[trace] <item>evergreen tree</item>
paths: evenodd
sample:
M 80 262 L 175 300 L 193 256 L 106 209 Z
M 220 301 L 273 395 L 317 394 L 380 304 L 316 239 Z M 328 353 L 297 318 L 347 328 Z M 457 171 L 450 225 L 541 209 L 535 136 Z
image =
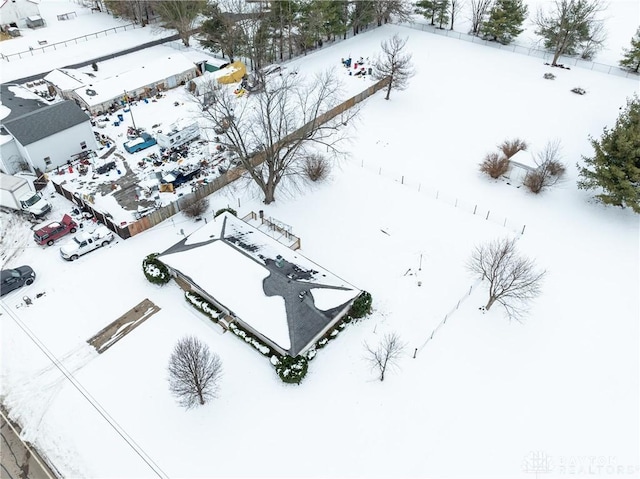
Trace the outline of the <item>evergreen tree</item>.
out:
M 634 72 L 638 73 L 640 69 L 640 28 L 638 28 L 635 34 L 631 40 L 631 48 L 628 49 L 624 48 L 624 54 L 622 59 L 619 63 L 622 67 L 630 70 Z
M 497 0 L 490 11 L 488 19 L 481 25 L 481 32 L 483 36 L 490 40 L 499 42 L 503 44 L 508 44 L 523 31 L 522 25 L 527 16 L 528 8 L 523 2 L 523 0 Z
M 436 7 L 437 1 L 433 0 L 419 0 L 415 5 L 416 9 L 416 13 L 423 15 L 425 19 L 430 20 L 430 25 L 435 25 Z
M 581 177 L 578 182 L 578 188 L 583 189 L 602 189 L 602 193 L 596 195 L 597 199 L 605 204 L 632 208 L 634 212 L 640 213 L 640 100 L 636 94 L 632 99 L 628 100 L 626 108 L 620 114 L 613 129 L 604 128 L 603 134 L 600 140 L 589 139 L 596 154 L 592 157 L 583 157 L 586 167 L 579 167 Z
M 443 25 L 449 21 L 449 8 L 450 4 L 449 0 L 437 0 L 434 2 L 435 6 L 435 19 L 438 23 L 438 28 L 443 29 Z

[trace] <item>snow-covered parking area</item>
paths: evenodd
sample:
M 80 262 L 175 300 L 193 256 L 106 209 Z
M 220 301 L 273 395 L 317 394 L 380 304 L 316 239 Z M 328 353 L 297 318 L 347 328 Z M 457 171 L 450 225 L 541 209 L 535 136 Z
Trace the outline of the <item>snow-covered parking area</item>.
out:
M 373 295 L 373 315 L 348 327 L 310 362 L 310 372 L 299 387 L 281 383 L 269 361 L 230 334 L 223 334 L 187 304 L 174 282 L 161 287 L 147 283 L 140 266 L 148 253 L 163 251 L 200 225 L 180 215 L 129 239 L 118 241 L 69 263 L 59 258 L 58 247 L 35 246 L 29 224 L 14 223 L 3 241 L 8 266 L 31 265 L 38 275 L 35 284 L 2 298 L 2 371 L 0 395 L 23 426 L 25 438 L 35 443 L 66 477 L 493 477 L 639 477 L 639 466 L 639 218 L 631 212 L 597 205 L 576 184 L 579 157 L 592 154 L 588 139 L 614 123 L 620 107 L 638 88 L 638 81 L 579 69 L 557 71 L 554 82 L 542 78 L 548 69 L 537 59 L 396 26 L 384 26 L 295 61 L 306 72 L 338 65 L 341 57 L 373 55 L 382 40 L 397 32 L 408 38 L 417 73 L 405 92 L 393 92 L 388 102 L 380 92 L 367 101 L 352 131 L 351 156 L 335 167 L 328 182 L 278 198 L 266 207 L 254 190 L 231 186 L 211 196 L 210 212 L 231 205 L 242 215 L 260 209 L 290 225 L 302 242 L 302 254 Z M 518 238 L 518 248 L 548 272 L 541 293 L 522 323 L 507 320 L 498 306 L 483 314 L 487 290 L 471 278 L 464 266 L 475 244 L 505 236 Z M 506 138 L 523 137 L 535 151 L 559 137 L 567 170 L 566 181 L 537 196 L 503 180 L 491 181 L 477 171 L 482 158 Z M 185 412 L 169 393 L 166 365 L 177 339 L 195 334 L 221 357 L 225 368 L 219 397 L 207 405 Z M 146 297 L 161 309 L 100 356 L 85 341 Z M 374 345 L 386 332 L 397 332 L 407 344 L 406 354 L 383 382 L 377 381 L 364 359 L 363 341 Z M 55 196 L 53 217 L 62 217 L 72 204 Z M 160 112 L 141 120 L 156 104 L 139 105 L 140 120 L 157 123 Z M 579 85 L 588 92 L 580 97 L 569 90 Z M 21 306 L 23 295 L 35 298 L 31 306 Z M 78 389 L 51 362 L 68 372 Z M 445 316 L 448 320 L 427 340 Z

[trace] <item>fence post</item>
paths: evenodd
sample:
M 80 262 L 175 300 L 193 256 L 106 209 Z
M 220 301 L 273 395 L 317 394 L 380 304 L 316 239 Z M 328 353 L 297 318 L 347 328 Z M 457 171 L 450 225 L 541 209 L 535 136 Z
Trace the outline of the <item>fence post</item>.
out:
M 404 175 L 402 175 L 401 180 L 401 184 L 404 184 Z
M 475 215 L 476 214 L 477 206 L 478 205 L 475 205 L 473 213 Z
M 486 217 L 486 220 L 488 220 L 490 214 L 490 210 L 489 210 Z
M 526 225 L 523 225 L 523 229 L 522 230 L 521 235 L 523 235 L 526 227 Z
M 439 191 L 437 191 L 436 195 L 436 199 L 438 199 L 439 195 Z
M 418 349 L 416 347 L 414 350 L 413 359 L 415 359 L 417 354 Z
M 454 207 L 457 207 L 458 201 L 458 199 L 456 198 Z

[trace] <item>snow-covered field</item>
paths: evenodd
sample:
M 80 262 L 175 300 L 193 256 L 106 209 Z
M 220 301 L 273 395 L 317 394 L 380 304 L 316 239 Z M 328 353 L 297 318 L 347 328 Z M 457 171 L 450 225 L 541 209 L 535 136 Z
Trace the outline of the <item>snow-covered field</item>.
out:
M 595 205 L 575 184 L 580 156 L 592 154 L 587 135 L 599 136 L 604 126 L 612 126 L 626 98 L 638 90 L 638 81 L 579 69 L 557 71 L 554 82 L 542 79 L 546 69 L 539 60 L 400 27 L 386 26 L 295 61 L 308 72 L 337 64 L 342 56 L 367 56 L 395 31 L 408 37 L 417 72 L 406 92 L 393 92 L 389 102 L 379 93 L 367 101 L 352 131 L 351 156 L 334 169 L 330 181 L 303 192 L 279 196 L 275 204 L 264 207 L 255 191 L 232 187 L 211 197 L 211 211 L 230 205 L 242 215 L 258 209 L 290 225 L 302 241 L 303 254 L 355 286 L 373 293 L 374 315 L 348 328 L 310 363 L 310 372 L 300 386 L 282 385 L 269 361 L 228 333 L 223 335 L 187 305 L 177 285 L 153 286 L 142 276 L 141 261 L 146 254 L 164 250 L 200 225 L 179 215 L 151 230 L 68 263 L 59 258 L 58 245 L 46 249 L 32 244 L 28 224 L 3 228 L 3 247 L 13 254 L 6 266 L 31 265 L 38 275 L 35 285 L 3 297 L 1 396 L 24 427 L 25 436 L 43 450 L 65 477 L 288 477 L 640 477 L 639 403 L 640 221 L 632 212 Z M 474 244 L 502 236 L 519 236 L 518 247 L 548 271 L 541 294 L 524 323 L 509 322 L 497 307 L 484 315 L 478 308 L 486 302 L 484 286 L 476 284 L 463 267 Z M 567 168 L 567 181 L 538 196 L 504 182 L 489 181 L 478 172 L 477 164 L 504 139 L 522 137 L 538 152 L 548 140 L 560 139 Z M 184 412 L 168 391 L 166 365 L 177 338 L 195 334 L 223 358 L 224 372 L 220 397 L 204 407 Z M 146 297 L 162 309 L 103 354 L 95 355 L 85 341 Z M 408 344 L 399 369 L 379 383 L 363 359 L 363 341 L 373 344 L 393 330 Z M 36 342 L 72 372 L 84 396 L 51 364 Z M 54 215 L 69 211 L 71 204 L 54 196 Z M 578 85 L 588 90 L 583 97 L 569 91 Z M 24 294 L 34 298 L 32 307 L 21 306 Z M 446 315 L 448 321 L 425 343 Z

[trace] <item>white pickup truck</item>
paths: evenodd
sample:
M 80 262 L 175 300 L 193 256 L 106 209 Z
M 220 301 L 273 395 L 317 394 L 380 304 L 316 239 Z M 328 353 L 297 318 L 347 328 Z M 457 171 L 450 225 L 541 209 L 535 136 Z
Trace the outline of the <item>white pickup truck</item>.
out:
M 115 239 L 115 235 L 105 226 L 100 226 L 91 232 L 84 232 L 75 236 L 60 248 L 60 255 L 66 260 L 73 261 L 77 259 L 81 256 L 100 247 L 107 245 Z

